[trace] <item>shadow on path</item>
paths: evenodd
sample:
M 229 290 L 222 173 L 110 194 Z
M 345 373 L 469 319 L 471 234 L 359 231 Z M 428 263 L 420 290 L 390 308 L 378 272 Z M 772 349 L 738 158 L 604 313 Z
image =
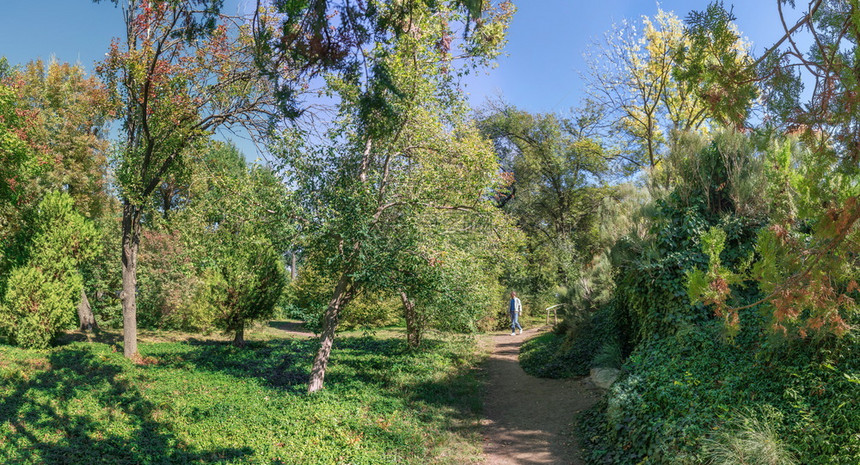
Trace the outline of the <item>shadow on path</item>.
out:
M 486 363 L 488 382 L 485 403 L 484 438 L 484 451 L 487 465 L 580 464 L 573 429 L 576 416 L 597 401 L 600 395 L 599 390 L 584 379 L 547 379 L 532 377 L 524 372 L 518 362 L 519 349 L 522 342 L 539 334 L 538 330 L 529 330 L 518 336 L 502 335 L 491 336 L 491 342 L 494 346 L 492 354 Z

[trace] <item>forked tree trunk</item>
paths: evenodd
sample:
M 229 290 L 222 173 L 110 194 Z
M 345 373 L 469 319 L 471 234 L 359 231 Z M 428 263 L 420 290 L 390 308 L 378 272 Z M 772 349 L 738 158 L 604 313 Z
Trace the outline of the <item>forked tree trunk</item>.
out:
M 313 393 L 323 388 L 323 383 L 327 364 L 330 355 L 337 326 L 339 322 L 340 313 L 352 298 L 352 291 L 349 278 L 345 273 L 340 278 L 337 284 L 324 315 L 320 339 L 321 343 L 320 347 L 314 359 L 308 387 L 308 392 Z
M 125 357 L 132 358 L 137 352 L 136 292 L 136 270 L 141 228 L 140 219 L 141 209 L 125 201 L 123 208 L 122 231 L 122 290 L 120 296 L 123 315 L 123 348 Z
M 80 325 L 80 330 L 86 332 L 97 331 L 98 327 L 93 314 L 92 309 L 85 291 L 83 288 L 81 294 L 81 300 L 77 308 Z
M 415 303 L 409 299 L 405 291 L 400 290 L 400 295 L 404 310 L 404 316 L 406 324 L 408 345 L 412 348 L 416 348 L 420 346 L 421 342 L 422 330 L 423 330 L 421 322 L 415 308 Z

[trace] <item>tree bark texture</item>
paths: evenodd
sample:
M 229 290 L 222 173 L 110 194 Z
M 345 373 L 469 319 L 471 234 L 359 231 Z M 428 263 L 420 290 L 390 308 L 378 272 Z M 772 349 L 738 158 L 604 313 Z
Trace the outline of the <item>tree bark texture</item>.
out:
M 80 330 L 86 332 L 97 331 L 98 327 L 93 314 L 92 309 L 85 291 L 82 288 L 81 295 L 81 300 L 77 307 L 80 325 Z
M 352 298 L 352 291 L 349 277 L 344 273 L 339 279 L 324 315 L 320 339 L 321 345 L 314 359 L 308 387 L 308 392 L 313 393 L 323 388 L 323 383 L 327 364 L 330 355 L 337 326 L 339 322 L 340 313 Z
M 415 303 L 409 299 L 405 291 L 400 290 L 400 295 L 404 310 L 404 316 L 406 324 L 408 345 L 412 348 L 420 347 L 423 328 L 418 315 L 415 309 Z
M 291 265 L 290 267 L 291 281 L 295 281 L 297 278 L 297 255 L 295 251 L 291 251 Z
M 122 290 L 120 295 L 123 317 L 123 338 L 124 356 L 131 359 L 137 352 L 136 292 L 136 271 L 141 229 L 141 208 L 125 201 L 123 208 L 122 231 Z
M 236 330 L 234 339 L 232 344 L 236 347 L 245 347 L 244 330 L 244 324 L 240 324 Z

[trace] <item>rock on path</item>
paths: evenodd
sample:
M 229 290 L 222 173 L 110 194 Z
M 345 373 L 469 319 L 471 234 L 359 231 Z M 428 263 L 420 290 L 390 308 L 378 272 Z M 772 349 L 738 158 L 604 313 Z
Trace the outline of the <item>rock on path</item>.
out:
M 581 464 L 573 434 L 575 419 L 579 412 L 586 409 L 598 400 L 600 393 L 587 379 L 554 380 L 532 377 L 523 371 L 518 362 L 519 348 L 523 341 L 540 333 L 536 330 L 530 330 L 514 337 L 509 334 L 490 336 L 494 349 L 486 365 L 488 376 L 488 385 L 485 402 L 485 417 L 483 430 L 485 463 L 491 465 Z

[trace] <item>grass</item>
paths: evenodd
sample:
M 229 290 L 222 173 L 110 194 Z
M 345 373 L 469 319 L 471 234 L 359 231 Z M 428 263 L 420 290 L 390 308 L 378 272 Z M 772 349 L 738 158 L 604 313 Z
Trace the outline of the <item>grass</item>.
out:
M 525 372 L 536 377 L 560 379 L 587 376 L 599 341 L 592 339 L 581 339 L 572 343 L 563 336 L 548 332 L 524 342 L 520 349 L 519 358 L 520 363 Z
M 401 335 L 391 331 L 371 337 L 353 334 L 338 338 L 326 378 L 327 389 L 313 396 L 304 395 L 310 364 L 318 342 L 310 338 L 275 338 L 270 331 L 251 339 L 246 349 L 237 349 L 222 341 L 188 339 L 169 342 L 141 342 L 142 364 L 136 365 L 123 358 L 115 343 L 75 342 L 49 350 L 23 350 L 0 344 L 0 463 L 33 464 L 158 464 L 181 463 L 289 464 L 458 464 L 480 462 L 479 423 L 482 393 L 473 338 L 437 338 L 429 340 L 424 350 L 408 351 Z

